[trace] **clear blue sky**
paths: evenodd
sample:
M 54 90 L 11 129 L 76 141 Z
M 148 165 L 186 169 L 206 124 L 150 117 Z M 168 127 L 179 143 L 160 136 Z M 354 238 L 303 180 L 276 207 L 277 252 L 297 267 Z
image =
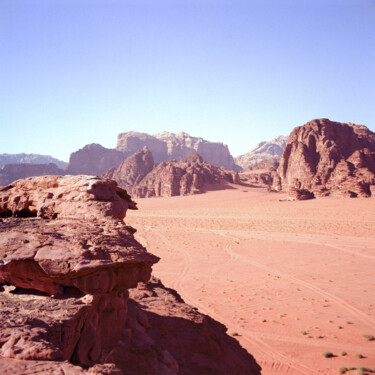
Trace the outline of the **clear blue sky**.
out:
M 48 154 L 67 161 L 71 152 L 89 143 L 99 143 L 106 147 L 115 147 L 117 133 L 134 130 L 153 134 L 164 130 L 175 132 L 182 130 L 192 135 L 226 143 L 233 155 L 245 153 L 259 142 L 284 134 L 314 118 L 326 117 L 337 121 L 364 124 L 375 132 L 375 0 L 84 0 L 0 0 L 0 153 L 35 153 Z

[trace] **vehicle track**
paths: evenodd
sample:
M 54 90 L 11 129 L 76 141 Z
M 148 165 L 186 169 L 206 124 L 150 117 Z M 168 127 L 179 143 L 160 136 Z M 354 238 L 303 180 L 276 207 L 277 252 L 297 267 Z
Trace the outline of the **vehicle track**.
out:
M 250 335 L 246 330 L 241 328 L 236 324 L 203 304 L 188 293 L 184 287 L 183 282 L 191 270 L 191 256 L 187 250 L 175 245 L 165 236 L 158 231 L 154 233 L 160 237 L 167 245 L 179 251 L 182 255 L 184 259 L 184 268 L 173 284 L 173 287 L 183 294 L 185 301 L 199 308 L 204 313 L 210 316 L 224 324 L 228 327 L 235 327 L 236 331 L 238 331 L 241 336 L 241 340 L 246 342 L 252 346 L 256 347 L 258 352 L 260 352 L 264 355 L 273 357 L 276 363 L 280 363 L 279 370 L 275 369 L 274 375 L 276 375 L 285 366 L 296 371 L 295 373 L 306 375 L 315 375 L 320 373 L 308 367 L 298 363 L 285 355 L 277 351 L 269 344 L 255 335 Z M 237 258 L 237 254 L 233 254 L 233 258 Z

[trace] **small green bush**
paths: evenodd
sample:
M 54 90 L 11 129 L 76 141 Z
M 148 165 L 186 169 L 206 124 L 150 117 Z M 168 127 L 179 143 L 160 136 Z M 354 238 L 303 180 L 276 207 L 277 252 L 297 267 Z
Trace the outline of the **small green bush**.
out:
M 375 339 L 374 335 L 369 334 L 365 334 L 364 337 L 367 341 L 371 341 L 375 340 Z
M 322 353 L 323 357 L 327 358 L 331 358 L 335 356 L 334 355 L 332 352 L 324 352 Z

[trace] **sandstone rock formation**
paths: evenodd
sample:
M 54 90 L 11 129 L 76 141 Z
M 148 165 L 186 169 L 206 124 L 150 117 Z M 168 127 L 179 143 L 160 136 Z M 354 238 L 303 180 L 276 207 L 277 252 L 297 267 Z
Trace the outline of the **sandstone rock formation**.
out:
M 123 161 L 118 168 L 112 168 L 107 171 L 103 176 L 105 178 L 112 179 L 116 181 L 120 187 L 131 190 L 134 186 L 140 183 L 143 178 L 150 172 L 151 172 L 154 166 L 154 161 L 153 156 L 149 149 L 145 146 L 144 148 L 136 152 Z
M 19 180 L 0 191 L 0 264 L 0 373 L 16 375 L 38 374 L 139 375 L 146 374 L 165 375 L 214 373 L 219 374 L 260 374 L 260 368 L 249 354 L 234 339 L 227 336 L 225 327 L 185 304 L 175 291 L 166 288 L 157 280 L 149 281 L 152 265 L 159 260 L 133 238 L 134 229 L 122 222 L 128 208 L 135 208 L 134 203 L 123 189 L 119 188 L 115 182 L 91 176 L 44 176 Z
M 249 186 L 260 186 L 265 187 L 272 186 L 273 180 L 273 176 L 271 172 L 259 172 L 255 170 L 255 171 L 240 172 L 239 174 L 240 178 L 241 184 Z
M 127 155 L 131 155 L 143 148 L 146 147 L 150 150 L 156 163 L 163 161 L 169 160 L 172 158 L 169 158 L 166 143 L 149 134 L 134 131 L 130 131 L 125 133 L 121 133 L 118 135 L 117 144 L 116 150 L 120 151 Z
M 183 161 L 178 161 L 162 162 L 154 166 L 152 162 L 152 153 L 145 147 L 125 160 L 117 169 L 111 169 L 104 174 L 103 177 L 113 179 L 117 182 L 120 187 L 124 188 L 128 191 L 135 197 L 149 197 L 187 195 L 202 193 L 211 185 L 226 183 L 240 183 L 238 173 L 234 171 L 227 171 L 221 168 L 216 167 L 204 161 L 202 157 L 197 154 L 195 154 Z
M 254 149 L 243 155 L 235 156 L 235 163 L 244 169 L 246 169 L 262 161 L 281 156 L 287 142 L 288 138 L 287 136 L 280 136 L 268 142 L 266 141 L 260 142 Z
M 153 155 L 155 163 L 163 161 L 169 161 L 173 159 L 180 160 L 184 159 L 193 154 L 198 153 L 208 162 L 216 166 L 237 170 L 238 168 L 234 162 L 233 158 L 230 154 L 227 146 L 218 142 L 210 142 L 198 137 L 191 137 L 189 134 L 182 132 L 176 134 L 167 132 L 163 132 L 152 136 L 145 133 L 131 132 L 118 134 L 117 149 L 127 154 L 132 154 L 145 146 L 147 146 Z
M 280 165 L 274 178 L 273 189 L 278 190 L 308 191 L 317 196 L 325 196 L 330 195 L 354 197 L 360 196 L 366 197 L 371 195 L 371 185 L 375 185 L 375 134 L 365 126 L 348 123 L 333 122 L 327 119 L 317 119 L 294 129 L 290 135 L 286 146 L 280 161 Z
M 97 144 L 90 144 L 71 154 L 68 166 L 66 168 L 66 174 L 70 174 L 75 175 L 79 174 L 98 175 L 102 175 L 107 170 L 112 167 L 117 168 L 120 163 L 129 155 L 113 149 L 109 149 Z
M 118 187 L 115 181 L 101 179 L 94 176 L 77 176 L 50 176 L 32 177 L 25 179 L 16 181 L 11 185 L 0 188 L 0 217 L 38 217 L 51 219 L 60 218 L 71 218 L 78 217 L 82 219 L 94 219 L 98 217 L 114 217 L 120 220 L 124 219 L 127 208 L 136 209 L 136 204 L 130 198 L 126 191 Z
M 0 170 L 0 186 L 5 186 L 18 179 L 34 176 L 51 175 L 55 175 L 64 174 L 64 171 L 60 169 L 54 163 L 44 164 L 40 164 L 21 163 L 17 164 L 7 164 L 3 166 Z
M 0 155 L 0 168 L 7 164 L 46 164 L 53 163 L 57 165 L 57 167 L 63 170 L 67 165 L 67 163 L 58 159 L 52 157 L 48 155 L 30 154 L 21 153 L 19 154 L 10 154 L 4 153 Z

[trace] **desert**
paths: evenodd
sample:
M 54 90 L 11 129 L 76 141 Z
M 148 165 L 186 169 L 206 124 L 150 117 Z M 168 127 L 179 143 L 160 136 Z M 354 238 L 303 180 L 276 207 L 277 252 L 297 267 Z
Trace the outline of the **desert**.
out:
M 126 222 L 137 228 L 136 238 L 161 260 L 154 267 L 154 274 L 162 279 L 166 285 L 175 288 L 187 302 L 226 325 L 230 333 L 255 357 L 262 368 L 262 374 L 337 374 L 345 368 L 375 368 L 375 341 L 370 340 L 375 330 L 375 293 L 373 288 L 375 259 L 375 200 L 371 198 L 339 198 L 329 197 L 304 201 L 288 201 L 286 193 L 270 193 L 264 188 L 241 187 L 229 184 L 225 190 L 211 191 L 206 194 L 183 197 L 169 197 L 137 200 L 139 210 L 129 212 Z M 333 353 L 333 358 L 325 358 L 322 353 Z M 358 370 L 346 372 L 357 375 Z

